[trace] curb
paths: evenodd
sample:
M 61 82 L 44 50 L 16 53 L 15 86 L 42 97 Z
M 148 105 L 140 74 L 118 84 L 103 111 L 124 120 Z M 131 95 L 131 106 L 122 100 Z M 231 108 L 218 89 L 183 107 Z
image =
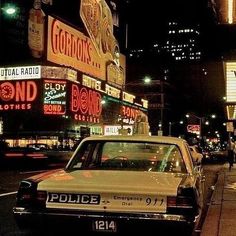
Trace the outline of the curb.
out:
M 212 195 L 205 219 L 203 225 L 200 236 L 207 236 L 212 235 L 210 236 L 215 236 L 219 235 L 219 226 L 221 215 L 222 209 L 223 193 L 224 189 L 225 173 L 224 168 L 223 168 L 218 175 L 215 187 L 215 189 Z

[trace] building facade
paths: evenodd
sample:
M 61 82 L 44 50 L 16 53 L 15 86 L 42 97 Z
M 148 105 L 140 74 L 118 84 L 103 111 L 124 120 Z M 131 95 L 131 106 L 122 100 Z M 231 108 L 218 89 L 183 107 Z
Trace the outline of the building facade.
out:
M 27 22 L 23 21 L 27 26 L 27 50 L 25 60 L 17 61 L 11 65 L 7 59 L 1 61 L 0 72 L 0 115 L 3 127 L 1 137 L 9 141 L 11 145 L 24 145 L 30 142 L 43 141 L 55 145 L 59 142 L 70 142 L 87 135 L 102 134 L 119 134 L 119 130 L 126 129 L 128 133 L 132 133 L 132 128 L 138 116 L 146 116 L 147 110 L 147 100 L 138 100 L 134 95 L 124 91 L 126 68 L 125 56 L 120 53 L 119 44 L 114 35 L 112 14 L 106 2 L 88 1 L 92 4 L 87 4 L 86 0 L 80 1 L 80 17 L 84 26 L 82 30 L 63 19 L 43 11 L 41 1 L 35 0 L 29 10 Z

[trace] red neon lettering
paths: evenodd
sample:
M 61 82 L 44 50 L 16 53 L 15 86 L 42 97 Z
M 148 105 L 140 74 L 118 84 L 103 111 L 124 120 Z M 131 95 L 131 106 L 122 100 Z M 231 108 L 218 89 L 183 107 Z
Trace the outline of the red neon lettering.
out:
M 66 55 L 65 51 L 66 47 L 65 36 L 65 31 L 60 30 L 60 34 L 59 35 L 60 39 L 59 44 L 59 49 L 60 53 Z
M 137 117 L 138 111 L 139 110 L 130 107 L 124 106 L 122 106 L 122 115 L 126 116 L 127 118 L 131 118 L 135 119 Z
M 98 117 L 101 113 L 101 97 L 100 93 L 98 93 L 95 91 L 90 90 L 89 93 L 89 115 L 92 115 L 97 114 Z
M 9 101 L 13 99 L 15 95 L 15 89 L 13 84 L 9 82 L 5 82 L 1 84 L 0 87 L 0 98 L 4 101 Z
M 25 101 L 25 82 L 22 83 L 16 82 L 16 99 L 14 100 L 19 101 Z
M 131 116 L 133 118 L 135 118 L 135 111 L 137 110 L 131 109 L 130 117 Z
M 58 37 L 60 29 L 59 28 L 59 22 L 55 20 L 54 20 L 52 24 L 51 39 L 52 50 L 54 54 L 57 54 L 58 53 L 58 49 L 59 45 L 58 46 L 59 40 L 59 35 Z
M 71 43 L 72 39 L 72 34 L 70 38 L 68 32 L 66 32 L 65 37 L 66 35 L 66 39 L 64 40 L 66 40 L 66 44 L 67 46 L 65 54 L 68 56 L 72 56 L 71 51 L 72 53 L 72 47 Z
M 80 112 L 81 114 L 88 115 L 96 116 L 96 117 L 100 116 L 101 112 L 102 112 L 101 97 L 100 93 L 96 92 L 98 91 L 93 91 L 84 87 L 80 89 L 79 88 L 77 85 L 72 85 L 71 100 L 71 110 L 74 112 Z
M 82 114 L 86 114 L 88 111 L 89 102 L 88 99 L 88 90 L 86 88 L 82 88 L 80 89 L 79 98 L 78 97 L 79 101 L 80 110 Z
M 56 105 L 48 104 L 50 105 L 46 104 L 48 105 L 44 105 L 44 113 L 47 114 L 64 114 L 64 112 L 62 110 L 62 106 L 60 105 Z
M 35 82 L 33 81 L 24 81 L 20 82 L 16 82 L 16 96 L 15 100 L 16 102 L 21 101 L 26 101 L 31 102 L 29 101 L 34 101 L 37 96 L 37 87 Z
M 127 115 L 126 114 L 126 107 L 124 106 L 122 106 L 122 111 L 121 111 L 123 116 Z
M 71 46 L 71 56 L 72 58 L 76 58 L 77 47 L 77 43 L 75 38 L 73 34 L 71 38 L 72 43 Z
M 28 102 L 34 101 L 36 99 L 37 95 L 37 86 L 35 82 L 33 81 L 18 81 L 14 84 L 10 82 L 5 82 L 0 85 L 0 98 L 4 101 L 16 100 L 15 101 L 15 102 L 19 102 L 19 101 L 23 102 L 27 101 Z
M 59 53 L 73 58 L 85 63 L 90 64 L 91 64 L 91 52 L 92 48 L 88 39 L 88 38 L 83 39 L 78 37 L 77 37 L 64 29 L 63 30 L 63 25 L 60 25 L 60 22 L 55 19 L 54 19 L 52 23 L 51 30 L 51 40 L 52 50 L 54 54 L 58 54 Z
M 4 105 L 0 105 L 0 109 L 1 111 L 6 110 L 4 111 L 11 110 L 28 110 L 32 108 L 32 105 L 30 104 L 6 104 Z
M 30 102 L 34 101 L 37 96 L 38 91 L 37 90 L 37 86 L 35 82 L 33 81 L 27 81 L 26 88 L 27 93 L 26 94 L 26 101 Z
M 79 108 L 79 103 L 78 99 L 79 95 L 79 90 L 78 86 L 77 86 L 73 84 L 72 86 L 71 99 L 71 109 L 73 112 L 77 112 Z

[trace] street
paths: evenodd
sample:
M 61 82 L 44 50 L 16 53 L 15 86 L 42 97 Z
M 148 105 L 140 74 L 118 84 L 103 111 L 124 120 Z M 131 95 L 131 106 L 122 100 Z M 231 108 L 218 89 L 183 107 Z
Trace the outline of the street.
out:
M 14 220 L 12 212 L 12 208 L 14 204 L 16 193 L 18 187 L 19 181 L 25 178 L 38 173 L 46 169 L 35 169 L 34 170 L 24 169 L 26 170 L 20 169 L 22 170 L 15 169 L 1 170 L 0 175 L 0 236 L 25 235 L 29 235 L 19 230 Z M 199 232 L 195 233 L 196 235 L 200 234 L 201 227 L 205 217 L 207 210 L 208 203 L 210 200 L 212 193 L 214 189 L 214 185 L 217 179 L 217 175 L 221 168 L 222 168 L 222 164 L 204 164 L 203 167 L 204 173 L 206 177 L 205 186 L 204 205 L 203 214 L 203 218 L 200 222 Z M 46 168 L 49 169 L 58 168 L 64 166 L 61 162 L 60 165 L 50 165 Z

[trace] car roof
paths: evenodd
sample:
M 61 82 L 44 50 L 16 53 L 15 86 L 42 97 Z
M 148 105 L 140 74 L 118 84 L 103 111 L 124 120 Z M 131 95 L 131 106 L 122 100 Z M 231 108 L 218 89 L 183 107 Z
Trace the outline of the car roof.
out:
M 101 135 L 103 136 L 96 136 L 86 137 L 83 141 L 89 140 L 92 141 L 100 140 L 117 141 L 141 141 L 152 142 L 167 143 L 179 145 L 181 145 L 187 141 L 181 138 L 166 136 L 157 136 L 139 135 L 126 135 L 128 136 L 120 135 L 113 135 L 109 136 L 105 135 Z

